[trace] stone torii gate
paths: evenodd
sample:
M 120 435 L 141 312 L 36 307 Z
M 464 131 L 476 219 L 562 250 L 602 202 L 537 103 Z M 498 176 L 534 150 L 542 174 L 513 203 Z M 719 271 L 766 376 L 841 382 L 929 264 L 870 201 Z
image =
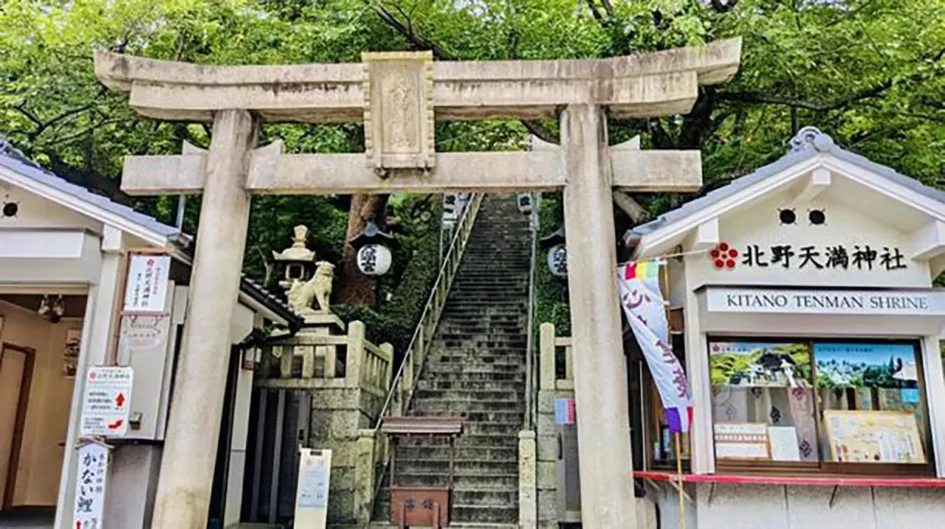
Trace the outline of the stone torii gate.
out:
M 626 367 L 623 354 L 619 303 L 614 276 L 616 255 L 612 195 L 615 188 L 631 191 L 694 191 L 701 186 L 700 152 L 656 151 L 608 147 L 605 119 L 669 115 L 689 112 L 701 86 L 725 82 L 737 72 L 742 42 L 732 39 L 692 48 L 597 60 L 434 62 L 430 52 L 364 53 L 362 63 L 222 67 L 162 61 L 98 52 L 95 58 L 96 75 L 109 88 L 130 93 L 130 104 L 141 114 L 159 119 L 213 122 L 211 144 L 207 152 L 186 145 L 181 156 L 133 156 L 125 160 L 122 189 L 132 195 L 203 193 L 190 293 L 190 322 L 184 334 L 152 525 L 158 529 L 205 528 L 217 443 L 214 433 L 221 420 L 226 371 L 227 334 L 238 287 L 252 194 L 299 194 L 481 191 L 532 191 L 564 189 L 580 462 L 583 523 L 592 529 L 635 526 Z M 523 152 L 435 153 L 433 120 L 528 119 L 560 117 L 560 148 Z M 294 121 L 312 123 L 365 122 L 365 154 L 282 154 L 280 142 L 255 150 L 258 126 L 261 121 Z

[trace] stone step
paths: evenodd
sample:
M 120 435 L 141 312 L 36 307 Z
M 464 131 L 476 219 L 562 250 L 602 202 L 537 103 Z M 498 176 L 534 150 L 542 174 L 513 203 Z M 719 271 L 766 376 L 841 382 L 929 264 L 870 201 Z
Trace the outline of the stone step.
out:
M 500 507 L 496 506 L 472 504 L 462 504 L 454 501 L 452 508 L 452 519 L 474 522 L 480 521 L 485 522 L 502 522 L 511 523 L 518 520 L 518 509 L 517 505 Z
M 496 359 L 504 357 L 512 359 L 517 359 L 523 357 L 525 352 L 525 347 L 518 345 L 503 347 L 476 347 L 472 346 L 466 347 L 456 346 L 448 347 L 445 342 L 435 341 L 430 350 L 432 355 L 427 358 L 438 358 L 441 356 L 477 356 L 479 355 L 496 357 Z M 472 339 L 468 341 L 472 344 Z
M 424 373 L 430 372 L 436 373 L 436 377 L 432 380 L 443 381 L 482 381 L 486 382 L 491 381 L 508 381 L 525 382 L 525 376 L 524 370 L 520 372 L 513 372 L 509 373 L 492 371 L 488 372 L 460 372 L 437 370 L 431 371 L 424 371 Z M 428 380 L 424 375 L 421 380 Z
M 500 400 L 516 400 L 519 396 L 519 392 L 514 390 L 494 390 L 484 389 L 480 390 L 468 389 L 437 390 L 425 389 L 418 389 L 414 394 L 414 399 L 435 401 L 436 400 L 472 401 L 481 400 L 493 401 Z
M 497 334 L 494 338 L 486 333 L 481 334 L 471 334 L 465 337 L 451 337 L 445 339 L 441 336 L 437 336 L 432 345 L 431 350 L 442 353 L 449 353 L 454 350 L 461 353 L 478 352 L 486 353 L 494 351 L 498 354 L 516 353 L 523 356 L 525 347 L 520 343 L 524 338 L 527 342 L 527 336 L 512 334 Z
M 464 446 L 456 449 L 456 456 L 468 459 L 483 459 L 496 460 L 517 461 L 518 454 L 517 447 Z M 418 445 L 402 444 L 397 447 L 397 457 L 414 459 L 423 458 L 438 460 L 448 460 L 450 452 L 449 445 Z
M 510 390 L 523 395 L 525 388 L 525 380 L 445 380 L 438 377 L 428 380 L 420 380 L 417 384 L 417 389 L 424 390 Z
M 461 476 L 479 475 L 483 473 L 502 474 L 512 474 L 518 472 L 518 460 L 505 461 L 498 460 L 473 460 L 457 458 L 454 462 L 454 475 Z M 425 458 L 419 459 L 410 459 L 398 457 L 396 461 L 396 470 L 398 474 L 409 475 L 419 473 L 447 473 L 449 469 L 449 461 Z
M 519 529 L 518 524 L 490 523 L 477 523 L 451 522 L 446 529 Z M 381 521 L 372 521 L 369 527 L 371 529 L 397 529 L 397 527 L 387 522 Z M 335 529 L 364 529 L 360 526 L 331 526 Z M 243 529 L 241 525 L 238 529 Z M 270 526 L 264 526 L 268 529 Z
M 455 475 L 453 482 L 456 488 L 473 489 L 480 487 L 487 489 L 502 487 L 518 487 L 518 473 L 487 473 L 483 472 L 475 475 Z M 448 476 L 439 472 L 418 472 L 409 474 L 401 473 L 398 469 L 395 483 L 400 486 L 447 486 Z
M 470 490 L 466 489 L 458 490 L 454 490 L 453 495 L 454 504 L 473 504 L 489 506 L 513 506 L 517 505 L 518 499 L 518 491 L 514 489 L 504 489 L 486 490 Z
M 494 400 L 464 400 L 442 399 L 423 401 L 415 398 L 411 405 L 411 413 L 417 415 L 431 415 L 435 416 L 454 415 L 464 412 L 486 412 L 505 411 L 524 412 L 524 399 Z
M 450 320 L 456 318 L 479 319 L 493 317 L 520 317 L 526 315 L 526 303 L 522 302 L 517 305 L 497 306 L 485 304 L 473 305 L 468 305 L 460 303 L 452 304 L 448 304 L 444 309 L 443 315 Z
M 500 373 L 525 374 L 525 364 L 507 363 L 471 364 L 467 363 L 461 364 L 449 362 L 429 362 L 423 373 L 431 372 L 442 373 L 466 373 L 470 374 L 489 373 Z

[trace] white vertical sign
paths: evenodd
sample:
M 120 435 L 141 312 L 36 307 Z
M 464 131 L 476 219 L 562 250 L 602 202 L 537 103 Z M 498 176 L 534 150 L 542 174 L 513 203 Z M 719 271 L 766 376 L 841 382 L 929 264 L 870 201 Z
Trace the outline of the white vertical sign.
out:
M 96 442 L 88 442 L 78 448 L 78 466 L 75 485 L 75 499 L 73 515 L 73 528 L 78 529 L 102 529 L 104 504 L 106 491 L 109 460 L 109 447 Z
M 300 448 L 299 474 L 296 498 L 295 520 L 294 525 L 301 528 L 310 529 L 325 529 L 327 521 L 327 513 L 330 479 L 331 457 L 331 450 L 320 450 Z
M 167 294 L 169 277 L 169 271 L 171 260 L 170 256 L 132 254 L 129 261 L 124 302 L 124 311 L 133 312 L 160 313 L 165 311 L 165 299 Z
M 133 369 L 129 367 L 91 366 L 87 372 L 80 425 L 80 436 L 85 437 L 124 437 L 127 433 L 131 397 L 133 386 Z

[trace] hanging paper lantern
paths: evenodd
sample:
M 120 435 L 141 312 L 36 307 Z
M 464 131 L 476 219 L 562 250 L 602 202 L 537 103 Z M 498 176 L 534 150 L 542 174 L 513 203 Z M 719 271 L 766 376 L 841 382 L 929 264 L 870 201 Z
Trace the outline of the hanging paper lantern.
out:
M 389 248 L 381 244 L 368 244 L 359 249 L 357 255 L 357 263 L 360 271 L 366 275 L 371 276 L 380 276 L 386 274 L 390 269 L 392 262 L 392 254 Z
M 559 278 L 563 278 L 567 276 L 567 256 L 566 247 L 564 243 L 558 244 L 549 249 L 547 256 L 547 265 L 552 274 Z

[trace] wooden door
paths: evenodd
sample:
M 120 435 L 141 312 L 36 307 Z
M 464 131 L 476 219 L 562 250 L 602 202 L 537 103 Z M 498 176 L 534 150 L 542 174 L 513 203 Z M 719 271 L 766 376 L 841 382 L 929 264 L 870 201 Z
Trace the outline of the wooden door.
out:
M 34 358 L 34 350 L 9 344 L 1 344 L 0 349 L 0 509 L 10 509 L 13 505 L 17 470 L 26 416 Z

